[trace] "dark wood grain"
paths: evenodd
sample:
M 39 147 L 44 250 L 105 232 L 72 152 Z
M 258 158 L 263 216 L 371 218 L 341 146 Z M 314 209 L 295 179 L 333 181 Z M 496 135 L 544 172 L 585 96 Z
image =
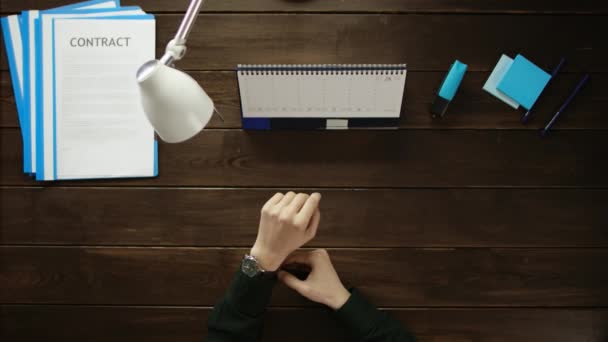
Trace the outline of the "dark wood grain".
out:
M 206 334 L 206 322 L 210 309 L 195 307 L 180 308 L 152 307 L 35 306 L 0 306 L 0 339 L 13 342 L 43 340 L 103 342 L 108 341 L 186 342 L 203 341 Z M 390 314 L 401 321 L 416 334 L 418 341 L 447 341 L 530 342 L 545 341 L 560 342 L 583 341 L 603 341 L 608 334 L 604 324 L 608 319 L 608 309 L 517 309 L 409 309 L 405 310 L 388 310 Z M 271 309 L 268 313 L 262 341 L 321 342 L 345 342 L 350 340 L 328 311 L 315 309 Z
M 607 16 L 485 15 L 409 15 L 275 14 L 209 14 L 201 16 L 200 21 L 205 23 L 194 27 L 189 43 L 188 55 L 178 66 L 190 70 L 233 70 L 239 64 L 370 63 L 407 63 L 411 71 L 446 71 L 456 58 L 468 64 L 471 71 L 491 71 L 501 54 L 523 54 L 542 67 L 552 68 L 562 55 L 569 59 L 565 70 L 598 72 L 607 70 L 608 49 L 603 32 L 596 28 L 605 26 Z M 166 43 L 173 37 L 182 17 L 178 15 L 158 15 L 157 20 L 157 46 L 159 55 L 164 51 Z M 8 69 L 3 58 L 2 70 Z
M 608 13 L 608 7 L 603 1 L 591 0 L 584 0 L 576 2 L 564 0 L 555 1 L 543 0 L 480 1 L 470 0 L 451 1 L 447 0 L 410 0 L 406 1 L 398 0 L 370 0 L 350 1 L 328 0 L 321 1 L 307 0 L 285 0 L 281 1 L 271 0 L 209 0 L 203 7 L 204 12 L 266 12 L 270 11 L 287 12 L 392 12 L 417 13 L 421 12 L 486 13 L 513 13 L 531 12 L 538 13 Z M 1 12 L 15 12 L 30 8 L 42 9 L 51 8 L 73 3 L 73 0 L 1 0 L 0 5 Z M 185 0 L 172 1 L 160 0 L 123 0 L 121 5 L 140 5 L 147 11 L 162 12 L 183 11 L 187 8 L 189 1 Z
M 454 306 L 544 306 L 608 306 L 608 272 L 598 272 L 598 266 L 608 262 L 608 250 L 602 249 L 339 249 L 330 251 L 334 264 L 346 285 L 355 285 L 377 305 L 387 307 Z M 0 247 L 0 259 L 11 261 L 0 264 L 0 303 L 158 305 L 212 305 L 222 295 L 247 249 L 149 248 L 34 247 Z M 302 306 L 310 303 L 286 288 L 278 286 L 273 295 L 273 306 Z
M 234 130 L 223 131 L 209 130 L 185 143 L 172 145 L 162 144 L 159 149 L 159 161 L 160 177 L 154 179 L 78 182 L 73 184 L 180 186 L 202 186 L 313 187 L 424 187 L 517 186 L 604 187 L 608 185 L 608 161 L 605 157 L 607 140 L 605 131 L 562 131 L 542 140 L 536 132 L 524 131 L 403 131 L 285 132 L 246 132 Z M 0 140 L 0 181 L 2 185 L 32 185 L 36 183 L 21 173 L 22 150 L 20 132 L 16 129 L 1 129 Z
M 8 63 L 6 55 L 6 49 L 4 41 L 4 33 L 0 34 L 0 72 L 4 73 L 8 68 Z M 3 82 L 0 78 L 0 90 L 5 87 L 4 80 Z
M 519 189 L 421 190 L 383 190 L 373 191 L 323 190 L 322 213 L 322 227 L 311 245 L 327 247 L 413 247 L 464 246 L 608 247 L 608 192 L 596 190 L 531 190 Z M 187 246 L 251 246 L 256 236 L 260 207 L 273 195 L 274 190 L 250 190 L 70 188 L 9 188 L 0 190 L 0 244 L 118 245 Z
M 547 123 L 559 106 L 567 98 L 575 84 L 579 81 L 580 75 L 576 73 L 562 74 L 547 90 L 536 106 L 533 120 L 527 125 L 521 125 L 521 116 L 523 112 L 514 110 L 482 90 L 483 85 L 489 76 L 489 72 L 470 72 L 465 78 L 458 95 L 450 106 L 447 116 L 444 120 L 432 120 L 429 110 L 439 85 L 444 76 L 444 72 L 409 72 L 400 127 L 410 129 L 420 128 L 461 129 L 465 128 L 482 129 L 539 129 Z M 582 92 L 556 126 L 561 129 L 608 129 L 608 116 L 604 114 L 608 105 L 608 73 L 595 73 L 591 76 L 593 81 Z M 241 110 L 235 72 L 189 72 L 192 76 L 200 82 L 213 99 L 219 110 L 225 118 L 224 123 L 215 115 L 208 128 L 241 128 Z M 0 127 L 19 127 L 18 118 L 8 71 L 0 74 Z
M 419 341 L 535 341 L 606 341 L 608 337 L 608 273 L 601 268 L 608 262 L 608 180 L 607 139 L 608 49 L 603 28 L 608 17 L 608 2 L 559 0 L 209 0 L 192 34 L 187 57 L 178 65 L 196 78 L 212 96 L 227 122 L 214 118 L 208 130 L 185 144 L 160 146 L 160 177 L 156 179 L 50 183 L 36 183 L 21 174 L 21 139 L 4 48 L 0 46 L 0 341 L 203 341 L 210 308 L 224 292 L 240 260 L 255 237 L 260 205 L 276 190 L 322 191 L 323 226 L 311 247 L 329 247 L 332 258 L 347 285 L 356 285 L 372 302 L 386 308 L 415 332 Z M 237 64 L 304 63 L 404 63 L 408 63 L 409 73 L 400 130 L 343 132 L 241 132 L 239 100 L 234 70 Z M 565 69 L 542 97 L 529 126 L 520 125 L 520 114 L 480 89 L 502 53 L 513 56 L 519 52 L 549 71 L 563 55 L 569 59 Z M 278 285 L 266 325 L 264 341 L 350 341 L 326 311 Z M 189 0 L 123 0 L 122 5 L 139 5 L 157 15 L 157 54 L 161 54 L 176 30 Z M 445 120 L 432 121 L 427 110 L 446 71 L 456 58 L 470 65 L 462 86 Z M 544 140 L 536 132 L 560 105 L 584 72 L 591 72 L 591 81 L 559 122 L 555 134 Z M 48 8 L 68 4 L 71 0 L 0 0 L 0 13 L 7 14 L 30 8 Z

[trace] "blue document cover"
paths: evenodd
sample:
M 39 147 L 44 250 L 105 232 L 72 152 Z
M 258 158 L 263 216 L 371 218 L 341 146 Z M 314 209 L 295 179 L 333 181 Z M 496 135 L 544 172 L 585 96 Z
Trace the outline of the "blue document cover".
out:
M 21 25 L 20 27 L 21 18 L 15 14 L 11 16 L 2 18 L 0 20 L 7 56 L 13 88 L 19 123 L 21 128 L 24 154 L 30 150 L 30 141 L 28 137 L 29 127 L 29 123 L 24 108 L 23 85 L 23 51 Z M 31 158 L 28 157 L 23 158 L 23 170 L 26 174 L 32 172 Z
M 92 0 L 43 11 L 35 10 L 24 11 L 21 15 L 2 18 L 2 28 L 23 139 L 24 172 L 43 181 L 104 178 L 154 177 L 158 175 L 158 145 L 154 137 L 154 131 L 143 114 L 135 81 L 130 81 L 140 65 L 155 57 L 155 18 L 136 7 L 120 7 L 120 0 Z
M 18 115 L 23 141 L 23 157 L 24 173 L 34 175 L 36 171 L 36 134 L 35 115 L 35 108 L 32 109 L 32 104 L 35 97 L 31 90 L 35 88 L 35 81 L 31 81 L 34 62 L 33 54 L 36 49 L 34 42 L 34 21 L 39 11 L 33 10 L 24 12 L 20 15 L 7 16 L 1 19 L 3 36 L 7 53 Z M 88 9 L 107 9 L 119 7 L 119 0 L 91 0 L 57 8 L 52 10 L 73 11 Z

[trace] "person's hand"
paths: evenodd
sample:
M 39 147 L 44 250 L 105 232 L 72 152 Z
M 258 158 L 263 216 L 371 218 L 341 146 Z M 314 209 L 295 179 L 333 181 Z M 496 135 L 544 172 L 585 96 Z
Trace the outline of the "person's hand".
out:
M 338 310 L 347 302 L 350 297 L 350 293 L 343 285 L 331 262 L 329 255 L 326 250 L 322 249 L 310 252 L 293 254 L 286 259 L 285 264 L 298 264 L 310 267 L 311 271 L 306 280 L 300 280 L 293 275 L 285 271 L 279 271 L 279 278 L 282 282 L 302 295 L 312 301 L 326 305 L 334 310 Z
M 262 207 L 260 224 L 257 238 L 250 254 L 256 258 L 265 271 L 276 271 L 281 265 L 286 257 L 312 239 L 316 234 L 320 219 L 319 203 L 322 197 L 318 192 L 310 195 L 290 192 L 284 195 L 278 192 Z

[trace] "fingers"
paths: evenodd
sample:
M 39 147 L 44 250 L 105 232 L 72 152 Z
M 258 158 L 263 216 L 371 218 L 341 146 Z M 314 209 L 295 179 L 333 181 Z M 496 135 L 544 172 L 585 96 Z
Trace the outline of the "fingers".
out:
M 296 195 L 295 193 L 290 191 L 286 194 L 283 197 L 275 206 L 276 211 L 277 210 L 281 210 L 283 208 L 287 207 L 292 201 L 295 197 Z
M 317 249 L 312 251 L 306 252 L 299 252 L 293 253 L 286 258 L 283 264 L 285 265 L 294 264 L 298 264 L 305 265 L 309 266 L 314 269 L 314 266 L 326 260 L 330 260 L 329 253 L 324 249 Z
M 321 214 L 320 215 L 320 210 L 317 208 L 311 219 L 306 231 L 307 233 L 311 238 L 315 237 L 319 226 Z
M 312 264 L 311 256 L 311 252 L 302 252 L 298 253 L 294 253 L 289 256 L 285 259 L 284 264 L 295 264 L 293 263 L 311 266 Z
M 318 193 L 314 193 L 310 195 L 299 212 L 296 216 L 296 223 L 305 226 L 303 227 L 308 227 L 312 217 L 318 209 L 319 203 L 321 199 L 321 195 Z
M 329 254 L 326 249 L 316 249 L 310 253 L 311 255 L 311 260 L 313 260 L 313 262 L 321 260 L 325 261 L 326 260 L 330 260 Z
M 264 211 L 268 211 L 273 207 L 280 202 L 280 200 L 285 196 L 281 193 L 277 193 L 265 203 L 262 209 Z
M 287 208 L 286 208 L 291 215 L 297 215 L 308 199 L 309 195 L 301 193 L 300 193 L 295 196 L 295 197 L 291 202 Z
M 306 290 L 306 286 L 305 282 L 300 280 L 291 274 L 285 271 L 279 271 L 278 276 L 279 278 L 285 285 L 301 294 L 302 294 L 307 291 Z

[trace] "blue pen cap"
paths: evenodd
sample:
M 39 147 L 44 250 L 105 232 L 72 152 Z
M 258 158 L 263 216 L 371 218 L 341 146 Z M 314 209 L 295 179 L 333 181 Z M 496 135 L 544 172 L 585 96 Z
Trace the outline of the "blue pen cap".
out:
M 460 62 L 461 61 L 456 60 L 452 65 L 443 83 L 438 95 L 449 101 L 453 100 L 454 97 L 463 79 L 468 67 L 467 65 Z
M 456 60 L 452 65 L 440 88 L 437 96 L 431 108 L 431 112 L 436 116 L 443 116 L 447 110 L 448 105 L 452 101 L 458 90 L 467 70 L 468 66 L 460 61 Z

